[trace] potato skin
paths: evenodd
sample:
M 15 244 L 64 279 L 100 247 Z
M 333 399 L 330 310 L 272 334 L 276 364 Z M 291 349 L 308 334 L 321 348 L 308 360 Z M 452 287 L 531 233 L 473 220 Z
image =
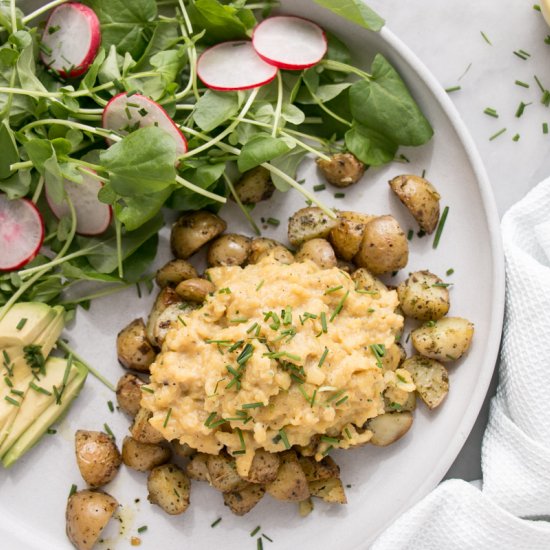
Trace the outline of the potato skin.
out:
M 334 186 L 341 188 L 347 187 L 357 182 L 363 175 L 366 169 L 366 165 L 360 161 L 352 153 L 337 153 L 332 156 L 330 161 L 323 159 L 317 159 L 317 164 L 327 181 Z
M 338 212 L 337 225 L 330 231 L 329 240 L 333 246 L 337 256 L 343 260 L 350 262 L 359 250 L 363 237 L 366 224 L 370 221 L 375 218 L 375 216 L 349 211 Z
M 118 506 L 118 502 L 109 494 L 97 491 L 85 490 L 75 493 L 69 497 L 66 510 L 66 533 L 71 543 L 79 550 L 91 550 L 99 538 L 100 534 L 109 521 Z
M 185 474 L 180 468 L 173 464 L 166 464 L 154 468 L 150 473 L 147 481 L 148 493 L 148 499 L 152 504 L 156 504 L 162 508 L 165 512 L 171 515 L 176 515 L 184 513 L 190 505 L 190 484 L 189 480 Z
M 429 323 L 416 329 L 411 332 L 411 339 L 414 347 L 421 355 L 444 363 L 459 359 L 470 347 L 474 332 L 474 324 L 464 318 L 456 317 L 445 317 L 432 323 Z
M 411 412 L 407 411 L 397 412 L 386 413 L 373 418 L 367 422 L 365 427 L 373 433 L 372 437 L 370 441 L 374 446 L 386 446 L 393 443 L 405 435 L 412 425 L 413 419 Z
M 404 363 L 403 366 L 411 375 L 416 386 L 416 390 L 423 402 L 431 409 L 438 407 L 447 395 L 449 388 L 449 380 L 446 368 L 440 363 L 435 360 L 416 355 L 407 359 Z
M 185 260 L 195 253 L 205 244 L 225 231 L 227 226 L 226 222 L 216 215 L 210 212 L 204 211 L 198 211 L 185 214 L 180 217 L 172 227 L 170 243 L 173 252 L 176 257 Z
M 293 214 L 289 220 L 288 227 L 288 239 L 292 246 L 296 247 L 300 246 L 303 242 L 316 238 L 326 238 L 330 232 L 337 224 L 337 220 L 331 218 L 318 207 L 307 207 L 299 210 Z
M 433 232 L 437 226 L 440 210 L 440 195 L 432 184 L 427 180 L 421 177 L 414 175 L 401 175 L 392 179 L 389 183 L 390 187 L 400 200 L 406 207 L 417 222 L 422 230 L 429 234 Z
M 277 473 L 280 465 L 280 459 L 278 454 L 269 452 L 262 449 L 257 449 L 246 479 L 252 483 L 267 483 L 272 481 L 277 477 Z
M 134 439 L 142 443 L 146 443 L 157 444 L 163 441 L 165 441 L 163 436 L 149 423 L 149 420 L 152 416 L 152 412 L 144 408 L 140 408 L 134 419 L 134 421 L 130 429 L 130 433 Z
M 361 267 L 352 272 L 351 277 L 355 283 L 356 289 L 360 290 L 364 290 L 375 293 L 378 292 L 387 291 L 388 290 L 385 284 L 371 273 L 367 268 Z
M 164 287 L 158 294 L 147 320 L 146 329 L 146 336 L 149 342 L 158 346 L 155 335 L 157 328 L 159 318 L 161 315 L 169 306 L 182 303 L 182 300 L 172 287 Z
M 208 455 L 206 462 L 208 473 L 208 481 L 214 488 L 222 492 L 236 491 L 246 486 L 246 482 L 237 473 L 234 458 L 230 457 L 223 452 L 218 455 Z
M 300 501 L 304 500 L 310 496 L 307 482 L 304 471 L 302 469 L 294 451 L 287 451 L 280 454 L 281 464 L 276 478 L 266 486 L 266 491 L 274 498 L 278 500 L 289 501 Z
M 390 215 L 384 215 L 376 218 L 367 223 L 359 251 L 355 257 L 355 263 L 360 267 L 367 267 L 371 273 L 375 275 L 396 271 L 406 266 L 408 261 L 408 242 L 405 234 L 396 219 Z
M 141 387 L 145 384 L 140 378 L 133 374 L 127 373 L 120 378 L 117 385 L 116 392 L 118 407 L 125 413 L 133 417 L 136 415 L 140 408 L 142 393 Z
M 182 315 L 198 307 L 198 303 L 189 301 L 185 302 L 181 301 L 170 305 L 163 310 L 155 319 L 155 322 L 150 325 L 148 321 L 148 329 L 151 328 L 153 341 L 156 346 L 160 348 L 164 341 L 169 330 L 177 326 L 181 325 L 180 319 Z M 153 312 L 149 319 L 150 322 L 153 317 Z M 195 288 L 195 293 L 199 290 Z M 185 283 L 185 281 L 179 284 Z
M 207 465 L 208 458 L 208 454 L 198 452 L 191 459 L 187 465 L 186 470 L 188 477 L 191 479 L 199 481 L 208 481 L 209 483 L 210 477 Z
M 308 457 L 300 456 L 298 459 L 308 483 L 313 481 L 324 480 L 332 478 L 340 478 L 340 468 L 330 456 L 326 456 L 320 461 L 315 460 L 313 457 Z
M 442 280 L 437 276 L 427 270 L 411 273 L 407 279 L 398 285 L 397 291 L 401 308 L 405 316 L 424 321 L 435 320 L 442 318 L 448 313 L 450 306 L 449 290 L 444 286 L 438 286 L 444 284 Z
M 337 261 L 336 256 L 330 243 L 326 239 L 316 238 L 305 242 L 301 245 L 295 256 L 295 261 L 300 262 L 306 260 L 311 260 L 318 266 L 323 269 L 327 269 L 337 266 Z
M 247 263 L 250 264 L 256 264 L 264 257 L 269 253 L 269 251 L 283 244 L 273 239 L 266 238 L 262 237 L 252 238 L 250 245 L 250 251 Z
M 115 443 L 112 438 L 103 432 L 82 430 L 78 430 L 75 434 L 75 450 L 78 468 L 84 480 L 90 487 L 95 488 L 105 485 L 113 479 L 118 471 L 121 463 L 121 456 Z
M 146 328 L 143 320 L 140 318 L 134 320 L 117 334 L 117 354 L 119 362 L 123 367 L 141 372 L 149 372 L 149 368 L 156 358 L 156 353 L 147 337 Z
M 122 460 L 125 465 L 137 471 L 143 472 L 148 471 L 169 461 L 171 457 L 171 450 L 160 445 L 148 443 L 142 443 L 127 435 L 123 440 L 122 453 Z
M 194 278 L 183 281 L 176 286 L 176 291 L 183 300 L 200 303 L 204 302 L 207 296 L 215 291 L 215 287 L 214 284 L 206 279 L 198 278 Z
M 198 277 L 198 272 L 190 263 L 182 259 L 175 259 L 168 262 L 157 271 L 155 279 L 159 287 L 163 288 L 169 286 L 175 286 L 184 280 Z
M 251 239 L 242 235 L 229 233 L 221 236 L 212 242 L 209 246 L 207 257 L 207 262 L 209 267 L 224 266 L 243 266 L 247 261 L 251 251 Z
M 228 492 L 223 494 L 224 503 L 236 516 L 241 516 L 249 512 L 261 499 L 265 493 L 265 489 L 263 486 L 256 484 L 250 483 L 239 490 Z
M 267 169 L 261 166 L 258 166 L 244 173 L 235 185 L 235 191 L 241 202 L 246 205 L 256 204 L 261 201 L 270 199 L 276 189 L 271 180 L 270 173 Z
M 324 501 L 328 503 L 346 504 L 347 500 L 342 482 L 339 478 L 331 478 L 327 479 L 321 479 L 309 482 L 308 485 L 311 496 L 320 498 Z

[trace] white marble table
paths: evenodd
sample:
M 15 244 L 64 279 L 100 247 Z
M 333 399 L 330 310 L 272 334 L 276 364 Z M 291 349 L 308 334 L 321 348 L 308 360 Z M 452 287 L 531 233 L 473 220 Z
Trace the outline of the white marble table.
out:
M 550 108 L 541 103 L 541 91 L 534 78 L 535 74 L 543 85 L 550 88 L 550 45 L 544 42 L 550 31 L 541 14 L 532 7 L 538 0 L 439 0 L 368 0 L 368 4 L 386 19 L 388 27 L 406 43 L 432 72 L 445 89 L 460 85 L 460 89 L 449 94 L 465 122 L 479 150 L 493 188 L 500 216 L 541 180 L 550 175 L 550 129 L 548 134 L 543 134 L 543 123 L 547 122 L 550 128 Z M 482 438 L 487 420 L 489 398 L 495 390 L 496 374 L 491 389 L 474 428 L 462 451 L 449 471 L 446 477 L 459 477 L 469 480 L 481 478 L 480 450 Z M 495 109 L 499 116 L 495 118 L 483 113 L 486 108 Z M 521 102 L 527 104 L 521 117 L 516 117 L 516 112 Z M 489 138 L 503 128 L 507 131 L 491 141 Z M 524 60 L 513 53 L 520 50 L 527 52 Z M 529 84 L 529 89 L 516 84 L 516 80 Z M 490 42 L 485 41 L 482 32 Z

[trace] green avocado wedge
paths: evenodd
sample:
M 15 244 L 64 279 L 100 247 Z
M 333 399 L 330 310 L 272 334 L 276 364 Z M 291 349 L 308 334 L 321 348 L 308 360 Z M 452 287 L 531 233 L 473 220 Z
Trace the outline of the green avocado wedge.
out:
M 28 426 L 11 447 L 3 452 L 1 459 L 3 465 L 7 468 L 11 466 L 34 446 L 42 437 L 46 432 L 50 426 L 60 419 L 63 414 L 67 411 L 73 401 L 78 395 L 86 379 L 88 372 L 85 366 L 74 360 L 70 366 L 73 377 L 67 384 L 64 390 L 60 402 L 56 403 L 55 396 L 51 401 L 45 410 Z M 68 360 L 62 359 L 66 364 Z
M 15 304 L 0 321 L 0 348 L 4 348 L 10 346 L 24 346 L 33 342 L 49 325 L 56 315 L 56 310 L 46 304 L 38 302 L 21 302 Z

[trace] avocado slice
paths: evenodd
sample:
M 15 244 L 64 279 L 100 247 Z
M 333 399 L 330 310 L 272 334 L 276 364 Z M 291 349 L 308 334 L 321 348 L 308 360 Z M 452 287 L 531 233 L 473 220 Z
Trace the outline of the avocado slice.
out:
M 7 468 L 13 465 L 16 461 L 33 447 L 41 438 L 50 426 L 56 422 L 68 409 L 73 400 L 77 397 L 85 381 L 88 372 L 85 366 L 75 361 L 72 364 L 71 370 L 77 371 L 73 379 L 67 384 L 60 404 L 50 404 L 44 412 L 39 416 L 33 422 L 2 457 L 2 463 Z
M 30 382 L 28 390 L 10 427 L 9 432 L 0 446 L 0 456 L 6 453 L 13 444 L 38 417 L 52 404 L 58 406 L 63 403 L 66 388 L 78 373 L 66 359 L 55 357 L 50 357 L 45 364 L 45 375 L 39 380 L 34 380 Z M 56 404 L 56 396 L 61 393 L 60 404 Z
M 22 347 L 31 343 L 44 331 L 56 315 L 56 311 L 46 304 L 38 302 L 20 302 L 12 306 L 5 316 L 0 322 L 0 348 L 17 345 Z

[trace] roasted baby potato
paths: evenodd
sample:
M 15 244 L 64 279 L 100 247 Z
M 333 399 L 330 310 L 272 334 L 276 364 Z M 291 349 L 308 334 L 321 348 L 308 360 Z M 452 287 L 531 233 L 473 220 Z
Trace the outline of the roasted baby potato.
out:
M 320 461 L 315 460 L 313 457 L 309 457 L 299 456 L 299 462 L 308 483 L 313 481 L 326 480 L 332 478 L 340 478 L 340 468 L 330 456 L 326 456 Z
M 331 218 L 318 207 L 307 207 L 299 210 L 293 214 L 289 220 L 288 227 L 288 238 L 291 245 L 297 247 L 306 241 L 316 238 L 327 238 L 330 232 L 337 225 L 337 220 Z
M 390 215 L 386 215 L 375 218 L 366 224 L 363 239 L 358 252 L 355 257 L 355 263 L 360 267 L 366 267 L 372 274 L 376 275 L 396 271 L 406 266 L 408 261 L 408 243 L 407 238 L 396 219 Z
M 416 392 L 406 392 L 406 399 L 396 401 L 392 391 L 387 390 L 384 395 L 385 401 L 385 412 L 414 411 L 416 408 Z M 390 388 L 390 390 L 395 390 L 394 388 Z
M 164 441 L 164 437 L 149 423 L 149 420 L 152 416 L 152 412 L 144 408 L 140 408 L 134 419 L 132 426 L 130 428 L 130 432 L 133 438 L 139 442 L 146 443 L 157 444 Z
M 204 211 L 197 211 L 182 215 L 172 227 L 170 244 L 173 252 L 176 257 L 185 260 L 195 253 L 205 244 L 224 232 L 227 226 L 226 222 L 216 215 L 210 212 Z
M 194 454 L 186 467 L 186 471 L 190 479 L 201 481 L 209 481 L 209 474 L 207 464 L 208 459 L 208 455 L 204 453 L 198 453 Z
M 401 438 L 411 427 L 413 420 L 412 414 L 408 411 L 398 412 L 386 413 L 373 418 L 367 422 L 365 427 L 373 433 L 372 437 L 370 441 L 374 446 L 387 446 Z
M 342 482 L 339 478 L 331 478 L 327 479 L 322 479 L 309 482 L 308 485 L 311 496 L 320 498 L 324 501 L 328 503 L 346 504 L 347 500 Z
M 423 401 L 431 410 L 440 405 L 448 393 L 449 385 L 448 373 L 445 367 L 440 363 L 432 359 L 416 355 L 407 359 L 404 363 L 403 366 L 411 375 L 416 386 L 416 390 Z
M 363 175 L 366 169 L 366 165 L 359 160 L 351 153 L 337 153 L 332 156 L 330 161 L 323 159 L 317 159 L 317 164 L 327 181 L 334 186 L 341 188 L 347 187 L 357 182 Z
M 127 435 L 123 440 L 122 453 L 122 460 L 125 465 L 135 470 L 143 472 L 151 470 L 155 467 L 164 464 L 170 460 L 171 456 L 171 450 L 160 445 L 148 443 L 142 443 Z
M 168 307 L 164 309 L 156 319 L 156 322 L 151 326 L 153 341 L 157 347 L 161 347 L 169 330 L 177 326 L 181 326 L 182 320 L 181 322 L 182 315 L 191 311 L 201 305 L 196 302 L 187 301 L 169 305 Z M 198 289 L 195 287 L 195 296 L 198 296 Z
M 352 280 L 355 282 L 356 289 L 375 293 L 376 292 L 387 291 L 387 288 L 385 284 L 371 273 L 366 268 L 362 267 L 354 271 L 351 275 Z
M 88 550 L 92 549 L 98 540 L 101 533 L 111 518 L 119 503 L 109 494 L 97 491 L 84 490 L 75 493 L 69 497 L 66 510 L 66 529 L 67 535 L 72 544 L 79 550 Z
M 142 393 L 141 387 L 145 384 L 140 378 L 133 374 L 127 373 L 120 378 L 117 385 L 116 392 L 118 407 L 125 413 L 133 417 L 136 415 L 140 408 Z
M 255 453 L 251 466 L 246 479 L 252 483 L 267 483 L 272 481 L 276 478 L 280 463 L 279 455 L 275 453 L 271 453 L 262 449 L 258 449 Z
M 329 242 L 326 239 L 316 238 L 303 243 L 295 254 L 295 260 L 299 262 L 306 260 L 310 260 L 323 269 L 327 269 L 337 266 L 337 260 L 333 248 Z
M 175 286 L 184 280 L 198 277 L 198 272 L 190 263 L 182 259 L 175 259 L 168 262 L 157 271 L 155 279 L 158 285 L 162 288 L 169 286 Z
M 295 262 L 295 258 L 293 253 L 289 251 L 286 247 L 282 246 L 277 246 L 266 252 L 264 256 L 259 258 L 261 259 L 269 257 L 280 263 L 289 265 Z
M 164 312 L 165 309 L 171 305 L 183 303 L 180 297 L 172 287 L 164 287 L 159 293 L 155 301 L 148 318 L 146 328 L 146 334 L 147 340 L 153 344 L 158 346 L 155 340 L 155 333 L 160 315 Z
M 227 492 L 239 490 L 245 486 L 246 482 L 238 475 L 235 463 L 235 459 L 224 453 L 217 455 L 209 455 L 206 462 L 208 473 L 208 479 L 210 484 L 216 489 L 222 492 Z
M 190 447 L 188 444 L 184 443 L 183 444 L 176 440 L 172 440 L 170 443 L 172 450 L 174 454 L 182 458 L 188 458 L 193 456 L 196 452 L 196 450 Z
M 453 361 L 459 359 L 470 347 L 474 332 L 474 324 L 464 318 L 456 317 L 445 317 L 432 323 L 428 323 L 418 328 L 411 332 L 411 338 L 414 348 L 422 355 L 438 361 L 445 362 Z
M 293 451 L 287 451 L 280 454 L 281 464 L 277 476 L 274 480 L 266 485 L 266 491 L 273 497 L 278 500 L 287 501 L 302 501 L 310 496 L 307 481 L 304 472 L 301 467 L 295 452 Z
M 311 497 L 306 499 L 298 503 L 299 507 L 298 512 L 299 510 L 299 514 L 302 518 L 306 517 L 313 511 L 314 507 Z
M 241 266 L 245 264 L 251 252 L 251 239 L 243 235 L 227 233 L 221 236 L 212 242 L 209 246 L 207 257 L 207 262 L 209 267 L 224 266 Z
M 419 271 L 410 274 L 408 278 L 398 285 L 397 289 L 400 305 L 405 316 L 425 321 L 440 319 L 446 315 L 450 307 L 450 301 L 448 289 L 439 277 L 428 271 Z
M 90 487 L 95 488 L 105 485 L 113 479 L 118 471 L 121 463 L 121 455 L 113 439 L 105 433 L 96 431 L 78 430 L 75 434 L 75 450 L 78 468 L 84 480 Z
M 250 245 L 250 251 L 247 263 L 250 264 L 255 264 L 259 262 L 262 258 L 266 256 L 269 251 L 283 244 L 273 239 L 266 238 L 262 237 L 252 238 Z
M 265 493 L 265 488 L 259 484 L 249 483 L 247 485 L 238 490 L 224 493 L 223 496 L 224 502 L 235 515 L 241 516 L 249 512 L 261 499 Z
M 190 484 L 189 480 L 183 471 L 177 466 L 173 464 L 165 464 L 154 468 L 149 474 L 147 483 L 148 491 L 148 499 L 152 504 L 156 504 L 162 508 L 165 512 L 171 515 L 176 515 L 184 513 L 187 509 L 190 503 Z
M 269 199 L 273 195 L 275 188 L 271 180 L 270 172 L 262 166 L 258 166 L 244 173 L 235 185 L 235 190 L 238 197 L 243 204 L 248 205 L 256 204 L 261 201 Z
M 134 320 L 117 334 L 117 353 L 118 359 L 121 365 L 126 368 L 142 372 L 149 372 L 149 367 L 155 361 L 156 353 L 147 337 L 146 328 L 143 320 L 140 318 Z
M 432 184 L 424 178 L 413 175 L 403 175 L 393 178 L 389 183 L 390 187 L 400 200 L 407 208 L 419 225 L 422 230 L 429 234 L 434 231 L 438 223 L 440 207 L 439 203 L 440 195 Z
M 359 250 L 363 237 L 366 224 L 370 221 L 375 218 L 375 216 L 349 211 L 338 212 L 337 222 L 334 228 L 330 231 L 329 240 L 333 245 L 336 255 L 340 258 L 346 261 L 351 261 Z
M 198 278 L 194 278 L 183 281 L 176 286 L 176 291 L 183 300 L 201 303 L 205 300 L 207 296 L 215 291 L 215 287 L 212 282 L 211 282 L 206 279 Z

